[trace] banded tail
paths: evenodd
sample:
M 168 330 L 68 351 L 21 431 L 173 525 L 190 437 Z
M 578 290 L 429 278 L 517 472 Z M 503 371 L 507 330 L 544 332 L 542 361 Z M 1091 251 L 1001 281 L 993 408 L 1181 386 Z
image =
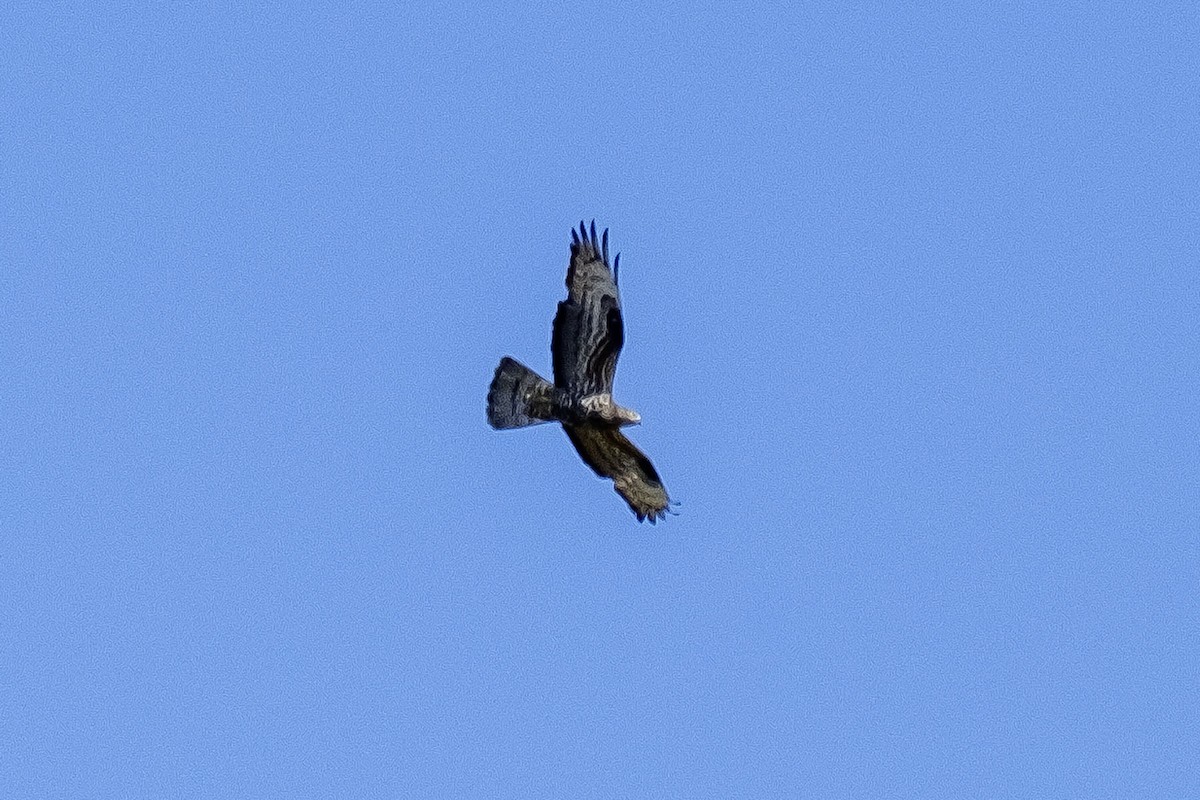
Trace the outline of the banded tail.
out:
M 496 429 L 517 428 L 555 420 L 553 413 L 553 400 L 554 386 L 531 369 L 511 358 L 504 357 L 497 368 L 489 390 L 487 414 L 489 424 Z

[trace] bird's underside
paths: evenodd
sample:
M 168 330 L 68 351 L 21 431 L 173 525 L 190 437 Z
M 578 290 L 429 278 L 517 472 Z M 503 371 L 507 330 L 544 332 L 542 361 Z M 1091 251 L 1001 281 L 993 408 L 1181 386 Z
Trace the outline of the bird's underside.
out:
M 494 429 L 518 428 L 551 421 L 560 423 L 584 462 L 600 476 L 613 479 L 615 490 L 624 498 L 640 521 L 648 519 L 653 523 L 670 513 L 672 504 L 652 463 L 619 429 L 640 422 L 638 414 L 615 403 L 612 393 L 616 364 L 625 339 L 618 285 L 619 253 L 610 267 L 606 229 L 598 240 L 594 221 L 589 231 L 581 222 L 579 231 L 572 231 L 571 256 L 567 273 L 568 298 L 558 304 L 552 332 L 553 384 L 513 358 L 503 357 L 496 371 L 488 393 L 488 421 Z

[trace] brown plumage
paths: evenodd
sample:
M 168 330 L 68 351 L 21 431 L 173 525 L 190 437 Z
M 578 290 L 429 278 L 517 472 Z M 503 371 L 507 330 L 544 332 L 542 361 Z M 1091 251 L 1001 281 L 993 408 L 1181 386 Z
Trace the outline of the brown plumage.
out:
M 608 230 L 598 239 L 594 220 L 589 231 L 582 222 L 578 231 L 572 230 L 571 256 L 567 273 L 568 298 L 559 303 L 552 331 L 553 384 L 514 359 L 503 357 L 496 371 L 488 393 L 488 420 L 494 429 L 518 428 L 550 421 L 559 421 L 584 462 L 602 477 L 613 479 L 615 490 L 625 499 L 639 520 L 657 521 L 669 513 L 672 505 L 655 468 L 647 457 L 622 434 L 619 427 L 640 423 L 640 415 L 615 403 L 612 397 L 616 364 L 625 339 L 618 284 L 619 254 L 610 266 L 608 255 Z

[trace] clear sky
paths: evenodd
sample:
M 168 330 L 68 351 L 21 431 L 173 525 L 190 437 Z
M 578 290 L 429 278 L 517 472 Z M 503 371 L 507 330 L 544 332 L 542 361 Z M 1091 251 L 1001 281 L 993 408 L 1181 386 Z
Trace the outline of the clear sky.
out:
M 539 797 L 1075 798 L 1200 797 L 1200 14 L 1195 3 L 849 4 L 343 4 L 325 7 L 152 3 L 9 7 L 0 23 L 0 785 L 12 798 Z M 550 321 L 564 288 L 570 228 L 583 217 L 607 228 L 621 258 L 626 337 L 615 394 L 644 418 L 630 436 L 655 462 L 681 514 L 640 526 L 609 483 L 595 478 L 555 426 L 494 433 L 484 420 L 486 386 L 505 353 L 549 374 Z

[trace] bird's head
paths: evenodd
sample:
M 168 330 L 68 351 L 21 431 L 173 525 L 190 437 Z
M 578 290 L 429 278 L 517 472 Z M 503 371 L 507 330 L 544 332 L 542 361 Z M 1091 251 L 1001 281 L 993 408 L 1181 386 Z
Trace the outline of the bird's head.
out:
M 615 410 L 616 414 L 616 419 L 620 427 L 640 424 L 641 418 L 639 414 L 634 410 L 618 406 Z

